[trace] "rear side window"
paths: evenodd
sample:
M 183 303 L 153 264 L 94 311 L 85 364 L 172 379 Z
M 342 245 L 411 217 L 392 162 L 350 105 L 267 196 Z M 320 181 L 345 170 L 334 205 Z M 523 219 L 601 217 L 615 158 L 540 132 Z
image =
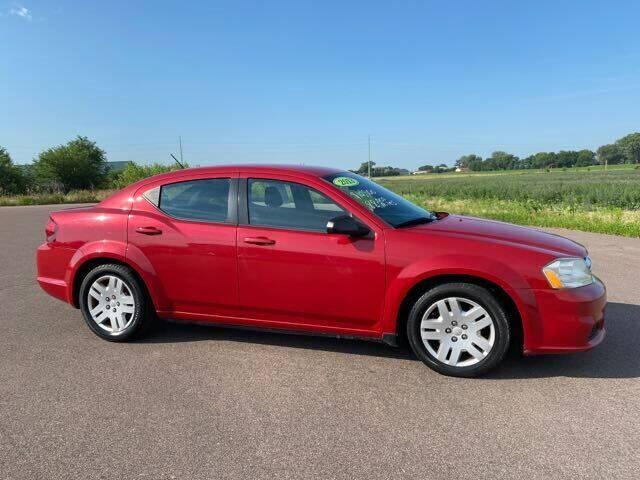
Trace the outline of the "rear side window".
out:
M 249 179 L 248 190 L 249 223 L 253 225 L 324 232 L 328 221 L 335 217 L 346 213 L 342 208 L 329 198 L 316 190 L 298 183 L 263 179 Z
M 171 216 L 182 219 L 200 221 L 225 222 L 229 221 L 229 201 L 230 179 L 226 178 L 219 179 L 206 179 L 181 182 L 164 185 L 160 187 L 157 206 L 161 210 Z M 154 196 L 151 190 L 151 195 L 145 197 L 153 203 Z

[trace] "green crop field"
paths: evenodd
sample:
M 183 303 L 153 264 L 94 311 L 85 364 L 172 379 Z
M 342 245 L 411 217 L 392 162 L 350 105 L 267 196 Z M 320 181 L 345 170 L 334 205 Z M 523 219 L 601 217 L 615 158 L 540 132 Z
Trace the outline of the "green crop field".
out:
M 409 177 L 389 177 L 378 179 L 379 183 L 427 209 L 478 216 L 527 225 L 560 227 L 611 234 L 640 237 L 640 170 L 631 165 L 606 169 L 591 167 L 591 168 L 542 171 L 523 171 L 417 175 Z

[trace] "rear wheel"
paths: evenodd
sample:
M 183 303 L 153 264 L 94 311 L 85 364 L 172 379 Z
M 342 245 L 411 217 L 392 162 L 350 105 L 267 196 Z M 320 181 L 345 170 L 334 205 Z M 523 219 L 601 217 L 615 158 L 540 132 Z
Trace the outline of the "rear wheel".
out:
M 410 312 L 407 324 L 407 335 L 414 353 L 428 366 L 434 370 L 446 375 L 465 377 L 478 376 L 492 369 L 502 361 L 510 342 L 511 332 L 505 309 L 490 291 L 477 285 L 464 283 L 451 283 L 437 286 L 427 292 L 417 300 Z
M 100 337 L 110 341 L 126 341 L 143 332 L 152 320 L 152 315 L 148 310 L 147 299 L 141 284 L 128 267 L 116 264 L 105 264 L 94 268 L 85 276 L 80 287 L 79 298 L 80 307 L 85 321 L 91 330 Z

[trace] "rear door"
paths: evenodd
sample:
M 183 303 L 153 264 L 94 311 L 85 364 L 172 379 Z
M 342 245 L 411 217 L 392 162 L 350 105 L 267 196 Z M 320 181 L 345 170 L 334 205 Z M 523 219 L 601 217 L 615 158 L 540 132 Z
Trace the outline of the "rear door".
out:
M 170 183 L 150 185 L 137 192 L 128 223 L 128 256 L 137 256 L 139 262 L 147 262 L 150 273 L 156 281 L 160 295 L 161 310 L 178 318 L 201 318 L 231 315 L 236 312 L 238 299 L 236 246 L 237 174 L 228 174 L 200 176 L 174 180 Z
M 240 178 L 240 204 L 238 234 L 238 259 L 240 308 L 246 316 L 280 327 L 361 334 L 371 334 L 377 330 L 382 314 L 385 280 L 383 230 L 374 225 L 368 225 L 374 233 L 368 238 L 350 238 L 346 236 L 326 233 L 327 220 L 350 212 L 330 196 L 329 187 L 323 187 L 320 180 L 314 185 L 295 179 L 285 180 L 282 176 L 258 175 L 251 178 Z

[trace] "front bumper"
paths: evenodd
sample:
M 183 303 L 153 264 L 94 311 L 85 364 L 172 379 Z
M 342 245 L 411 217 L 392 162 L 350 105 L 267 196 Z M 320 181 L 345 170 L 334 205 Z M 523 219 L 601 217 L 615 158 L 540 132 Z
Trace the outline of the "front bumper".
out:
M 578 352 L 589 350 L 602 342 L 605 336 L 604 313 L 606 302 L 606 289 L 603 283 L 596 278 L 593 284 L 573 289 L 563 290 L 546 289 L 542 290 L 532 290 L 537 318 L 535 332 L 529 339 L 525 334 L 524 353 L 528 355 Z

